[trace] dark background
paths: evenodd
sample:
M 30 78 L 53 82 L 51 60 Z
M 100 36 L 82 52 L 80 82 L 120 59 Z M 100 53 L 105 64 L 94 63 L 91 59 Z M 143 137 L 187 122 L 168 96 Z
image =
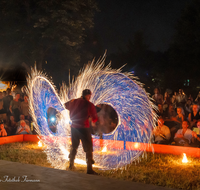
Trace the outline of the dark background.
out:
M 11 1 L 10 2 L 2 1 L 1 8 L 1 21 L 2 30 L 0 34 L 1 45 L 0 50 L 0 66 L 1 80 L 6 80 L 25 81 L 25 76 L 30 67 L 41 62 L 41 67 L 48 75 L 53 77 L 53 80 L 58 88 L 62 81 L 68 82 L 68 74 L 70 68 L 70 74 L 77 76 L 79 69 L 81 68 L 95 57 L 98 58 L 107 50 L 107 63 L 111 60 L 113 68 L 118 68 L 125 64 L 123 71 L 127 71 L 131 72 L 140 78 L 140 81 L 144 83 L 147 91 L 152 93 L 155 87 L 159 87 L 163 94 L 167 88 L 177 92 L 179 88 L 183 88 L 186 93 L 190 93 L 195 96 L 200 88 L 199 72 L 200 32 L 199 26 L 200 4 L 198 0 L 175 0 L 171 1 L 165 0 L 162 1 L 158 0 L 97 0 L 92 4 L 85 0 L 87 6 L 81 8 L 77 13 L 72 9 L 66 11 L 66 15 L 61 15 L 61 17 L 75 21 L 80 20 L 85 24 L 83 32 L 81 27 L 69 32 L 71 26 L 66 26 L 62 23 L 59 27 L 53 19 L 60 9 L 66 6 L 69 1 L 56 1 L 51 5 L 44 0 L 36 1 Z M 60 40 L 62 36 L 67 36 L 71 41 L 76 43 L 74 47 L 69 43 L 61 44 Z M 49 52 L 40 59 L 41 51 L 46 48 Z M 42 2 L 42 11 L 37 9 L 37 2 Z M 49 32 L 45 39 L 41 34 L 44 30 Z M 44 27 L 45 23 L 46 18 L 50 24 Z M 30 10 L 31 19 L 29 20 L 28 10 Z M 59 32 L 55 34 L 56 26 Z M 94 6 L 96 1 L 98 10 Z M 38 23 L 35 31 L 35 23 Z M 87 23 L 86 20 L 92 21 Z M 52 13 L 53 16 L 48 16 Z

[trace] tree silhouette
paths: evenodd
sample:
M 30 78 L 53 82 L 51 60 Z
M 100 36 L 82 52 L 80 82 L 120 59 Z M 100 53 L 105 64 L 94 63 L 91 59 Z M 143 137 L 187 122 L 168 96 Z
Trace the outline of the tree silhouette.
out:
M 5 61 L 11 61 L 16 63 L 20 63 L 24 62 L 29 65 L 35 62 L 40 70 L 45 63 L 56 61 L 54 63 L 59 63 L 68 61 L 68 64 L 75 65 L 78 63 L 79 58 L 78 49 L 83 42 L 85 37 L 85 31 L 89 28 L 93 26 L 93 21 L 94 13 L 98 9 L 94 0 L 38 0 L 1 0 L 0 3 L 1 10 L 0 11 L 0 21 L 1 27 L 0 36 L 1 46 L 0 48 L 4 55 L 4 57 L 10 57 Z
M 196 86 L 200 81 L 198 74 L 199 72 L 200 66 L 199 62 L 200 58 L 200 1 L 196 0 L 193 0 L 182 12 L 182 13 L 181 17 L 176 26 L 176 33 L 174 37 L 174 41 L 171 46 L 170 49 L 170 65 L 173 69 L 173 75 L 176 80 L 182 81 L 182 85 L 184 82 L 184 80 L 190 79 L 190 81 L 193 81 L 193 85 Z

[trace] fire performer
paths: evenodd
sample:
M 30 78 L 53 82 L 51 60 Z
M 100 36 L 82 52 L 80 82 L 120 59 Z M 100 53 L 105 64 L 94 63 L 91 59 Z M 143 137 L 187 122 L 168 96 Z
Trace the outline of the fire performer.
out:
M 92 168 L 92 164 L 94 164 L 93 155 L 93 147 L 91 133 L 89 122 L 89 118 L 91 117 L 93 123 L 94 122 L 95 123 L 98 119 L 97 113 L 94 104 L 90 102 L 91 95 L 91 91 L 89 89 L 85 89 L 82 93 L 82 97 L 77 99 L 74 99 L 64 104 L 66 109 L 70 110 L 70 118 L 72 122 L 71 129 L 71 138 L 72 144 L 69 156 L 70 161 L 69 168 L 69 169 L 73 169 L 74 167 L 74 161 L 80 141 L 81 139 L 83 148 L 86 153 L 87 169 L 87 174 L 97 174 Z

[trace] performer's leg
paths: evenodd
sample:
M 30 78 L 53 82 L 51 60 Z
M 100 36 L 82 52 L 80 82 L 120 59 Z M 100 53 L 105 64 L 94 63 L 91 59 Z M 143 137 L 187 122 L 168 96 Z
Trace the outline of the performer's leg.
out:
M 77 148 L 78 148 L 80 142 L 80 138 L 79 131 L 75 128 L 72 127 L 71 130 L 71 139 L 72 143 L 70 152 L 69 156 L 70 162 L 69 169 L 73 169 L 74 167 L 74 160 L 77 152 Z
M 82 142 L 83 148 L 86 153 L 87 170 L 87 174 L 97 174 L 94 170 L 93 172 L 92 165 L 93 163 L 94 165 L 93 154 L 93 146 L 92 141 L 91 132 L 89 128 L 86 128 L 82 129 L 81 137 L 80 137 Z

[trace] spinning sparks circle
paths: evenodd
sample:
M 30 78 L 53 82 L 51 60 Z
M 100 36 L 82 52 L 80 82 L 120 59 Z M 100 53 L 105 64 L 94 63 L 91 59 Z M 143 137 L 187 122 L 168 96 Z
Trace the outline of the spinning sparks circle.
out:
M 71 142 L 70 137 L 71 133 L 70 124 L 69 112 L 64 108 L 63 104 L 69 100 L 81 97 L 82 90 L 86 89 L 90 89 L 92 92 L 91 102 L 95 105 L 102 104 L 106 104 L 112 106 L 117 113 L 119 121 L 115 130 L 107 134 L 103 134 L 101 139 L 97 136 L 93 135 L 93 153 L 96 167 L 108 169 L 112 169 L 122 167 L 137 159 L 146 148 L 149 142 L 151 133 L 155 123 L 156 115 L 153 110 L 154 106 L 141 84 L 129 73 L 121 73 L 121 70 L 115 70 L 110 68 L 110 65 L 104 67 L 105 57 L 95 63 L 97 64 L 92 63 L 88 65 L 82 70 L 77 78 L 68 87 L 63 84 L 60 90 L 60 94 L 58 94 L 52 82 L 43 73 L 36 70 L 36 68 L 32 70 L 31 74 L 28 78 L 28 85 L 27 92 L 29 95 L 29 101 L 31 113 L 35 123 L 36 123 L 36 129 L 39 135 L 41 141 L 45 146 L 44 150 L 47 155 L 47 158 L 54 168 L 65 169 L 68 158 Z M 85 154 L 81 146 L 79 146 L 78 152 L 74 163 L 86 164 L 85 158 Z M 56 119 L 49 118 L 48 113 L 49 108 L 56 109 Z M 56 130 L 55 128 L 54 132 L 49 124 L 51 120 L 55 121 Z

